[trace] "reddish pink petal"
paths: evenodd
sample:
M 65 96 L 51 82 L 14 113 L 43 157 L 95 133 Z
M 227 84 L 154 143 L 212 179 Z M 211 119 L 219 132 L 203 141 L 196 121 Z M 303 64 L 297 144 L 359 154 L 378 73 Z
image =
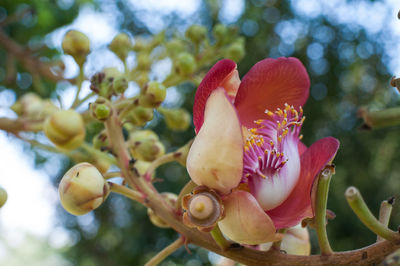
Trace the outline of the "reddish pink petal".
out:
M 298 59 L 290 57 L 291 58 L 266 59 L 262 60 L 252 67 L 248 73 L 244 76 L 240 85 L 235 101 L 235 105 L 238 111 L 241 123 L 250 128 L 254 127 L 253 121 L 265 118 L 264 110 L 274 111 L 278 108 L 283 108 L 285 103 L 292 105 L 297 109 L 306 102 L 309 94 L 309 89 L 310 83 L 308 75 L 303 65 Z
M 276 231 L 273 222 L 258 204 L 255 198 L 249 192 L 237 190 L 233 192 L 223 200 L 225 216 L 218 224 L 222 232 L 228 237 L 234 241 L 243 244 L 247 244 L 251 245 L 280 240 L 283 235 L 276 234 Z
M 195 95 L 195 99 L 193 109 L 193 120 L 195 127 L 196 133 L 199 131 L 204 121 L 204 111 L 206 102 L 208 98 L 212 91 L 221 86 L 224 81 L 236 68 L 236 64 L 233 60 L 225 59 L 218 62 L 211 68 L 202 81 L 199 86 L 197 90 Z
M 298 143 L 298 147 L 299 155 L 301 156 L 307 149 L 307 147 L 303 142 L 299 141 Z
M 279 206 L 274 209 L 266 212 L 273 220 L 277 229 L 290 227 L 296 225 L 303 219 L 307 217 L 313 217 L 313 214 L 311 204 L 311 191 L 314 180 L 317 175 L 326 165 L 332 161 L 339 147 L 339 141 L 332 137 L 327 137 L 317 141 L 308 148 L 301 157 L 301 171 L 298 183 L 287 199 Z

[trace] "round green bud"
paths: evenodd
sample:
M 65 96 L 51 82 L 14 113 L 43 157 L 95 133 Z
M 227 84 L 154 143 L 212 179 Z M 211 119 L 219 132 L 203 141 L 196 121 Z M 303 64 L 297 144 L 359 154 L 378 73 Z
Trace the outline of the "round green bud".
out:
M 179 75 L 186 76 L 190 75 L 195 71 L 196 67 L 196 62 L 195 58 L 191 54 L 184 52 L 182 53 L 180 53 L 176 61 L 177 71 Z
M 137 142 L 145 141 L 149 140 L 158 141 L 159 139 L 158 135 L 153 131 L 151 130 L 137 130 L 130 134 L 130 142 L 134 143 Z
M 133 47 L 130 37 L 127 34 L 123 33 L 118 33 L 120 34 L 116 35 L 112 41 L 109 46 L 109 49 L 115 54 L 123 61 L 125 61 L 128 54 L 132 49 Z
M 245 50 L 244 43 L 239 41 L 237 41 L 230 45 L 226 51 L 226 58 L 228 58 L 234 61 L 239 61 L 243 58 L 245 54 Z
M 135 159 L 141 160 L 149 162 L 153 161 L 159 157 L 165 154 L 165 149 L 164 145 L 160 142 L 158 137 L 153 131 L 147 130 L 142 130 L 134 132 L 130 135 L 129 143 L 129 147 L 132 154 Z
M 97 135 L 93 137 L 92 142 L 93 147 L 100 150 L 104 148 L 109 146 L 108 138 L 106 133 L 107 132 L 103 131 L 97 134 Z
M 79 147 L 83 143 L 85 135 L 85 125 L 83 120 L 80 114 L 75 111 L 70 109 L 71 110 L 62 110 L 55 113 L 51 116 L 46 119 L 43 129 L 45 134 L 59 149 L 68 151 Z
M 98 169 L 89 163 L 83 162 L 85 163 L 80 163 L 71 168 L 63 177 L 59 185 L 59 194 L 61 203 L 65 210 L 76 216 L 83 215 L 99 207 L 106 199 L 109 193 L 109 186 Z
M 44 100 L 34 93 L 26 93 L 10 108 L 20 116 L 32 119 L 43 119 L 55 112 L 59 109 L 49 100 Z
M 111 113 L 111 109 L 105 104 L 97 104 L 95 103 L 91 105 L 92 116 L 101 121 L 105 121 L 109 117 Z
M 137 59 L 137 69 L 142 71 L 146 71 L 150 70 L 151 65 L 152 63 L 150 59 L 150 57 L 148 53 L 139 53 Z
M 147 213 L 151 222 L 156 226 L 162 228 L 168 228 L 170 227 L 169 224 L 164 221 L 164 220 L 154 213 L 154 212 L 151 208 L 147 208 Z M 166 200 L 167 204 L 168 204 L 173 208 L 175 208 L 176 204 L 177 199 L 178 201 L 178 196 L 175 194 L 167 192 L 163 192 L 165 193 L 161 193 L 162 197 Z
M 138 106 L 132 110 L 125 118 L 134 125 L 137 126 L 142 126 L 146 124 L 147 122 L 152 120 L 154 115 L 153 109 L 151 108 L 147 108 L 139 106 Z
M 153 81 L 147 84 L 141 92 L 141 94 L 139 98 L 139 104 L 144 107 L 154 108 L 160 106 L 160 105 L 164 100 L 166 96 L 166 89 L 164 85 L 162 83 Z
M 147 72 L 140 72 L 139 74 L 134 77 L 135 82 L 137 83 L 140 88 L 144 88 L 149 81 L 149 76 Z
M 65 54 L 71 55 L 79 66 L 82 67 L 85 61 L 87 56 L 90 52 L 90 41 L 88 37 L 84 34 L 81 32 L 75 30 L 71 30 L 66 33 L 62 42 L 62 48 Z
M 5 189 L 1 187 L 0 188 L 0 208 L 3 207 L 6 202 L 8 198 L 8 195 Z
M 133 167 L 134 166 L 138 172 L 140 176 L 143 176 L 146 172 L 152 163 L 151 162 L 141 161 L 143 160 L 138 160 L 134 163 Z M 152 177 L 154 177 L 154 172 L 153 175 Z
M 222 24 L 217 24 L 213 29 L 213 35 L 217 43 L 217 44 L 221 44 L 221 45 L 225 43 L 225 40 L 227 36 L 228 32 L 228 30 L 226 26 Z
M 185 35 L 185 36 L 193 42 L 193 43 L 198 44 L 206 39 L 207 31 L 205 27 L 200 25 L 192 25 L 186 30 Z
M 189 113 L 184 109 L 180 108 L 178 109 L 174 109 L 158 108 L 159 112 L 164 115 L 166 124 L 170 129 L 178 131 L 183 131 L 187 129 L 190 125 L 191 121 L 191 117 Z
M 177 39 L 173 39 L 167 43 L 165 45 L 167 53 L 172 57 L 174 57 L 184 51 L 184 44 L 181 40 Z
M 144 51 L 148 49 L 149 45 L 149 42 L 143 38 L 139 37 L 135 37 L 135 42 L 133 46 L 133 50 L 136 52 Z
M 124 93 L 125 91 L 128 87 L 128 82 L 126 78 L 122 76 L 118 77 L 116 77 L 113 82 L 113 90 L 117 93 Z

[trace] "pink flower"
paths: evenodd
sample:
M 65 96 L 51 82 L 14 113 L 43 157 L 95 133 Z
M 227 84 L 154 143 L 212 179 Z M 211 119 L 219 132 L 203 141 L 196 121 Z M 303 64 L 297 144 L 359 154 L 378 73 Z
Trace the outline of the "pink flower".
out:
M 199 86 L 196 93 L 193 114 L 194 123 L 197 135 L 189 153 L 187 161 L 187 169 L 193 181 L 199 185 L 204 185 L 217 191 L 222 195 L 225 211 L 225 218 L 218 223 L 223 233 L 233 240 L 245 244 L 257 244 L 278 239 L 282 236 L 275 234 L 276 229 L 292 227 L 307 217 L 313 217 L 311 197 L 312 186 L 315 178 L 322 169 L 333 160 L 339 146 L 339 141 L 331 137 L 323 138 L 307 148 L 301 141 L 300 131 L 304 120 L 302 108 L 308 97 L 310 83 L 308 75 L 302 63 L 297 58 L 284 58 L 272 59 L 268 58 L 257 63 L 240 81 L 235 62 L 224 59 L 215 64 L 205 77 Z

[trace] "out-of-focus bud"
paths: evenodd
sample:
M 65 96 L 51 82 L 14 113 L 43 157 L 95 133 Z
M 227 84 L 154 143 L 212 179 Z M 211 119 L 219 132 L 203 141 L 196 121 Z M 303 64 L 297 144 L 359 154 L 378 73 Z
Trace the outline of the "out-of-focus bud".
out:
M 133 46 L 133 50 L 136 52 L 146 51 L 147 50 L 149 46 L 149 42 L 143 38 L 139 37 L 135 37 L 135 41 Z
M 228 47 L 226 51 L 226 55 L 225 57 L 230 59 L 236 62 L 240 61 L 243 58 L 245 54 L 245 50 L 244 43 L 243 41 L 236 41 Z
M 135 82 L 137 83 L 140 88 L 144 88 L 147 84 L 149 81 L 149 76 L 147 72 L 142 72 L 140 73 L 136 76 L 134 78 Z
M 280 249 L 286 251 L 287 254 L 296 255 L 301 255 L 306 256 L 310 255 L 311 250 L 311 246 L 309 238 L 309 234 L 307 228 L 304 228 L 299 225 L 291 228 L 285 233 L 281 243 Z M 272 242 L 268 242 L 270 243 L 260 244 L 260 250 L 268 251 L 272 245 Z
M 152 62 L 151 62 L 149 54 L 145 53 L 139 53 L 138 57 L 137 58 L 137 69 L 142 71 L 146 71 L 150 70 L 150 69 Z
M 184 44 L 182 41 L 182 40 L 177 39 L 173 39 L 167 43 L 166 44 L 165 46 L 168 54 L 172 57 L 174 57 L 184 51 Z
M 107 147 L 108 147 L 109 144 L 106 132 L 104 131 L 101 132 L 95 136 L 94 136 L 92 140 L 92 144 L 95 149 L 101 149 Z
M 111 163 L 107 160 L 99 157 L 97 158 L 93 158 L 91 159 L 91 163 L 96 167 L 101 174 L 106 174 L 109 169 L 111 165 Z
M 183 220 L 184 224 L 190 227 L 195 227 L 201 231 L 208 232 L 212 230 L 218 221 L 222 219 L 224 214 L 224 207 L 221 200 L 219 196 L 215 191 L 211 190 L 204 186 L 200 186 L 195 188 L 191 194 L 185 195 L 182 199 L 182 207 L 184 211 Z
M 99 72 L 92 76 L 91 81 L 90 89 L 94 92 L 101 96 L 106 98 L 110 98 L 114 93 L 114 80 L 118 79 L 123 78 L 122 74 L 118 69 L 113 67 L 108 67 L 110 68 L 105 68 L 100 72 Z
M 140 160 L 150 162 L 165 154 L 165 148 L 163 144 L 159 140 L 158 136 L 153 132 L 149 130 L 143 130 L 134 132 L 130 135 L 129 144 L 130 150 L 134 158 Z
M 94 118 L 104 122 L 104 121 L 108 119 L 112 113 L 112 107 L 109 101 L 108 101 L 104 98 L 100 97 L 98 98 L 97 98 L 95 102 L 90 104 L 90 110 L 91 114 Z
M 51 116 L 47 118 L 44 124 L 44 132 L 47 137 L 59 148 L 63 150 L 72 150 L 78 147 L 83 143 L 85 135 L 85 127 L 84 122 L 80 114 L 73 110 L 62 110 L 55 113 Z
M 165 40 L 165 30 L 162 31 L 155 35 L 153 37 L 150 44 L 151 49 L 153 49 L 157 46 L 164 42 Z
M 0 208 L 3 207 L 7 200 L 8 196 L 6 190 L 4 188 L 0 187 Z
M 176 69 L 179 75 L 186 76 L 190 75 L 195 71 L 196 67 L 196 62 L 195 58 L 191 54 L 184 52 L 182 53 L 180 53 L 177 59 L 176 64 L 177 69 Z
M 191 117 L 189 113 L 185 109 L 181 108 L 177 109 L 171 109 L 161 108 L 161 107 L 157 110 L 165 117 L 165 121 L 168 127 L 173 130 L 179 131 L 183 131 L 187 129 L 190 125 L 191 121 Z
M 165 86 L 161 83 L 153 81 L 147 84 L 143 89 L 139 98 L 139 104 L 144 107 L 154 108 L 159 106 L 164 100 L 166 96 L 166 90 Z
M 117 93 L 124 93 L 125 91 L 128 87 L 128 82 L 126 78 L 122 76 L 120 77 L 116 77 L 113 82 L 113 90 Z
M 59 109 L 49 100 L 43 100 L 37 95 L 33 93 L 27 93 L 22 96 L 11 108 L 12 110 L 20 116 L 26 117 L 32 119 L 43 119 L 55 112 Z
M 87 56 L 90 52 L 90 41 L 88 37 L 84 34 L 81 32 L 75 30 L 71 30 L 66 33 L 62 42 L 62 48 L 65 54 L 71 55 L 79 66 L 82 67 L 85 61 Z
M 83 215 L 99 207 L 106 199 L 109 193 L 109 186 L 97 168 L 88 163 L 79 163 L 70 169 L 63 177 L 59 185 L 59 192 L 61 203 L 65 210 L 74 215 Z
M 205 27 L 200 25 L 192 25 L 186 30 L 185 35 L 185 36 L 193 42 L 193 43 L 198 44 L 203 41 L 206 37 L 207 31 Z
M 152 209 L 148 208 L 147 213 L 151 222 L 156 226 L 162 228 L 168 228 L 170 227 L 168 223 L 166 223 L 163 219 L 156 215 Z M 175 194 L 167 192 L 163 192 L 165 193 L 161 193 L 162 196 L 171 207 L 173 208 L 176 206 L 176 202 L 178 197 Z
M 146 124 L 147 122 L 152 120 L 154 115 L 154 112 L 152 108 L 147 108 L 139 106 L 137 106 L 130 112 L 129 112 L 125 118 L 126 120 L 130 122 L 134 125 L 138 126 L 142 126 Z
M 387 109 L 376 111 L 369 111 L 367 108 L 363 107 L 358 110 L 357 115 L 363 119 L 365 124 L 361 127 L 364 129 L 371 129 L 380 128 L 398 125 L 400 124 L 400 107 L 387 108 Z
M 151 164 L 151 162 L 148 162 L 140 160 L 136 160 L 134 164 L 133 163 L 134 169 L 135 167 L 137 171 L 140 176 L 144 175 L 150 166 Z M 152 178 L 154 175 L 153 173 L 153 175 Z
M 125 61 L 128 54 L 132 49 L 133 47 L 130 37 L 127 34 L 123 33 L 118 33 L 120 34 L 116 35 L 112 41 L 109 46 L 109 49 L 115 54 L 123 61 Z
M 221 24 L 217 24 L 213 29 L 213 35 L 218 45 L 223 45 L 225 42 L 226 37 L 228 33 L 228 29 L 227 29 L 226 25 Z

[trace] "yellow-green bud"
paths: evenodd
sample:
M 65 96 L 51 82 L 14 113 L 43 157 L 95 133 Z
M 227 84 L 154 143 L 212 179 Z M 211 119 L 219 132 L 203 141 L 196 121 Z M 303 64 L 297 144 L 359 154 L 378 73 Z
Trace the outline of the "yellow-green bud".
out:
M 135 37 L 135 42 L 133 46 L 133 50 L 136 52 L 144 51 L 148 49 L 149 45 L 149 42 L 143 38 L 139 37 Z
M 153 131 L 149 130 L 142 130 L 133 132 L 130 136 L 129 142 L 130 150 L 134 158 L 140 160 L 150 162 L 165 154 L 165 149 L 164 145 L 160 142 L 158 137 Z
M 228 58 L 234 61 L 239 61 L 243 58 L 245 54 L 245 50 L 244 43 L 240 41 L 236 41 L 227 48 L 226 53 L 226 58 Z
M 161 218 L 157 215 L 156 215 L 152 209 L 148 208 L 147 213 L 151 222 L 156 226 L 162 228 L 168 228 L 170 227 L 168 223 L 167 223 Z M 176 206 L 176 202 L 178 198 L 175 194 L 167 192 L 163 192 L 165 193 L 161 193 L 162 196 L 171 207 L 173 208 Z
M 151 162 L 141 161 L 143 160 L 138 160 L 134 163 L 133 167 L 134 166 L 138 172 L 140 176 L 144 175 L 152 163 Z M 152 176 L 153 178 L 154 176 L 154 172 Z
M 74 215 L 83 215 L 97 208 L 102 204 L 109 194 L 109 186 L 97 168 L 88 163 L 79 163 L 70 169 L 63 177 L 59 185 L 59 194 L 61 203 L 65 210 Z
M 154 132 L 150 130 L 137 130 L 130 134 L 130 141 L 133 142 L 138 142 L 145 141 L 149 140 L 158 141 L 159 139 L 158 135 Z
M 169 41 L 165 46 L 168 54 L 172 57 L 174 57 L 180 53 L 184 51 L 184 44 L 181 40 L 177 39 L 172 39 L 174 40 Z
M 111 105 L 105 98 L 99 97 L 94 103 L 90 104 L 90 108 L 91 114 L 94 118 L 100 120 L 100 121 L 104 121 L 108 119 L 108 118 L 112 113 L 112 109 Z
M 65 54 L 71 55 L 79 66 L 82 67 L 85 61 L 87 56 L 90 52 L 90 41 L 88 37 L 84 34 L 81 32 L 75 30 L 71 30 L 66 33 L 62 42 L 62 48 Z
M 186 31 L 185 36 L 192 41 L 192 42 L 197 44 L 204 40 L 206 37 L 207 31 L 205 27 L 200 25 L 191 25 Z
M 190 125 L 191 121 L 191 117 L 189 113 L 184 109 L 180 108 L 178 109 L 174 109 L 158 108 L 159 112 L 164 115 L 166 124 L 170 129 L 178 131 L 183 131 L 187 129 Z
M 44 100 L 34 93 L 26 93 L 10 108 L 20 116 L 26 117 L 32 119 L 44 119 L 49 115 L 57 111 L 59 109 L 49 100 Z
M 134 77 L 135 82 L 138 84 L 140 88 L 144 88 L 149 81 L 149 76 L 147 72 L 140 72 L 139 74 Z
M 178 74 L 183 76 L 187 76 L 191 74 L 195 71 L 196 67 L 196 61 L 194 57 L 191 54 L 184 52 L 180 54 L 179 55 L 176 62 L 177 66 L 177 70 Z
M 153 113 L 154 113 L 152 108 L 147 108 L 139 106 L 137 106 L 130 112 L 129 113 L 125 118 L 126 119 L 134 125 L 138 126 L 142 126 L 146 124 L 147 122 L 152 120 L 154 115 Z
M 140 96 L 139 100 L 139 104 L 144 107 L 149 107 L 154 108 L 159 106 L 164 100 L 166 96 L 166 90 L 165 86 L 161 83 L 153 81 L 147 84 L 143 89 Z
M 3 207 L 7 200 L 8 196 L 6 190 L 4 188 L 0 187 L 0 208 Z
M 139 70 L 146 71 L 150 70 L 150 69 L 152 62 L 151 62 L 149 54 L 145 53 L 139 53 L 138 57 L 137 58 L 137 69 Z
M 217 43 L 217 44 L 221 44 L 221 45 L 225 43 L 225 40 L 227 36 L 228 32 L 228 30 L 226 26 L 222 24 L 217 24 L 213 29 L 213 35 Z
M 115 54 L 123 61 L 125 61 L 126 57 L 127 57 L 129 52 L 132 50 L 133 46 L 130 38 L 127 34 L 123 33 L 119 33 L 121 34 L 116 35 L 112 41 L 109 46 L 109 49 Z
M 128 82 L 126 78 L 122 76 L 118 77 L 116 77 L 113 82 L 113 90 L 117 93 L 124 93 L 125 91 L 128 87 Z
M 84 122 L 80 114 L 73 110 L 62 110 L 55 113 L 51 116 L 47 118 L 44 124 L 44 132 L 47 137 L 59 148 L 63 150 L 72 150 L 78 147 L 83 143 L 85 135 L 85 127 Z
M 109 144 L 106 132 L 104 131 L 101 132 L 95 136 L 94 136 L 92 140 L 92 144 L 95 149 L 101 149 L 105 147 L 108 147 Z

